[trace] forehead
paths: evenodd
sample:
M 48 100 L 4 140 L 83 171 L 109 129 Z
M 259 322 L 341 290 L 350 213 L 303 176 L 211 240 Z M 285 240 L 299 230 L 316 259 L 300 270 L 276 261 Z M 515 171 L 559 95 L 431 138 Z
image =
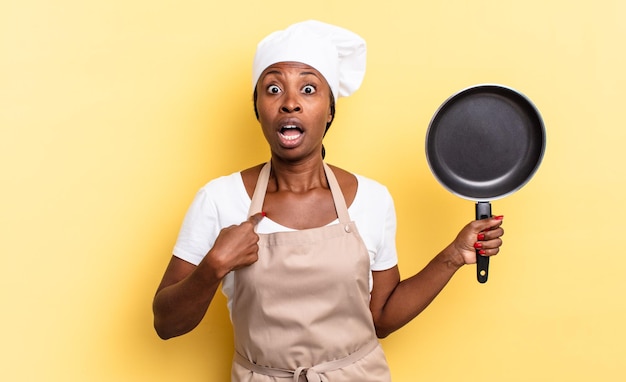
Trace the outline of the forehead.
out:
M 290 61 L 286 62 L 281 62 L 275 63 L 267 67 L 261 74 L 261 78 L 271 74 L 281 75 L 287 73 L 295 73 L 299 75 L 312 75 L 316 76 L 321 79 L 324 79 L 323 75 L 317 70 L 311 66 L 300 62 L 295 62 Z

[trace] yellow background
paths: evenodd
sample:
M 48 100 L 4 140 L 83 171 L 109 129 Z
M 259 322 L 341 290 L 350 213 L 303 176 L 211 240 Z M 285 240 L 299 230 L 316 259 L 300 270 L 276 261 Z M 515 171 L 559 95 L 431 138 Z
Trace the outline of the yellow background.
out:
M 368 72 L 361 89 L 352 97 L 338 101 L 338 116 L 327 138 L 327 161 L 386 183 L 396 200 L 401 272 L 406 277 L 419 270 L 474 214 L 473 203 L 449 194 L 432 177 L 425 161 L 424 138 L 432 114 L 449 95 L 475 83 L 496 82 L 515 88 L 531 98 L 543 115 L 549 141 L 542 166 L 529 184 L 514 195 L 492 202 L 494 214 L 505 214 L 505 246 L 492 263 L 489 283 L 477 284 L 472 266 L 462 270 L 422 316 L 383 341 L 395 381 L 624 381 L 626 307 L 623 282 L 626 263 L 624 248 L 626 129 L 623 116 L 626 82 L 626 3 L 620 0 L 578 1 L 356 1 L 155 1 L 1 0 L 0 5 L 0 235 L 2 244 L 0 290 L 0 378 L 4 381 L 227 381 L 232 351 L 231 332 L 222 296 L 193 333 L 163 343 L 152 330 L 151 299 L 171 252 L 182 218 L 197 189 L 210 179 L 268 160 L 268 151 L 252 112 L 250 66 L 256 43 L 268 33 L 309 17 L 338 24 L 360 33 L 368 42 Z

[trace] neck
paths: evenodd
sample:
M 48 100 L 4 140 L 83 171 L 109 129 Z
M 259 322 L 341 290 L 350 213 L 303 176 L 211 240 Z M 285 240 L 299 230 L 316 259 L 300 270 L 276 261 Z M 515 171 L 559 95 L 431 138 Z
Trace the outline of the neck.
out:
M 303 162 L 291 163 L 285 162 L 272 157 L 272 171 L 270 177 L 271 190 L 268 186 L 268 191 L 273 191 L 304 192 L 317 188 L 328 188 L 328 184 L 326 178 L 321 157 Z

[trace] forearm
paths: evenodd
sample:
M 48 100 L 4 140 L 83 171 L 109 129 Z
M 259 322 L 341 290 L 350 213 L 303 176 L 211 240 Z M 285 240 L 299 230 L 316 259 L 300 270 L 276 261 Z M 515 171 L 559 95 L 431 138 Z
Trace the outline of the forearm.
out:
M 220 280 L 216 278 L 208 278 L 203 274 L 202 269 L 197 268 L 186 277 L 178 282 L 159 290 L 155 296 L 153 304 L 154 320 L 154 326 L 159 336 L 163 339 L 167 339 L 185 334 L 195 328 L 200 322 L 204 316 L 220 284 Z
M 383 338 L 402 327 L 418 315 L 432 302 L 462 265 L 454 260 L 452 247 L 447 247 L 429 262 L 425 268 L 415 275 L 400 282 L 392 292 L 376 320 L 376 329 L 378 337 Z

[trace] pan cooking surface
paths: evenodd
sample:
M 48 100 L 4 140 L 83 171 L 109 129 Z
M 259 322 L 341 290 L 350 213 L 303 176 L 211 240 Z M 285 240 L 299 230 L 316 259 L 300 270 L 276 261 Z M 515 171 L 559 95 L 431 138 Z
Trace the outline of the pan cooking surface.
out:
M 440 183 L 450 191 L 464 198 L 479 201 L 493 200 L 507 195 L 521 188 L 533 175 L 542 159 L 545 139 L 545 132 L 542 120 L 536 108 L 526 97 L 511 89 L 497 85 L 479 85 L 462 91 L 449 98 L 434 115 L 428 130 L 426 142 L 427 159 L 431 170 Z

